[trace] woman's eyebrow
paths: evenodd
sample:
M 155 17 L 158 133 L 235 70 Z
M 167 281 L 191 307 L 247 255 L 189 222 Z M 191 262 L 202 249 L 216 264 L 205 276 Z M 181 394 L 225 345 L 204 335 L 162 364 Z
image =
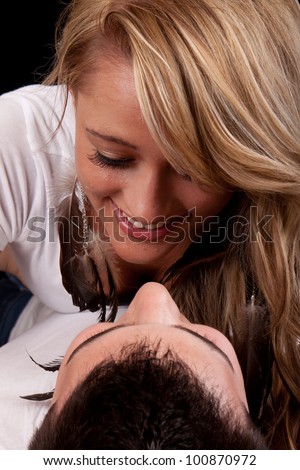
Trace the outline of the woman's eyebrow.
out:
M 92 129 L 86 128 L 86 130 L 87 132 L 95 137 L 100 138 L 107 141 L 108 142 L 116 143 L 117 144 L 122 145 L 129 148 L 133 150 L 138 150 L 138 148 L 134 145 L 120 138 L 114 136 L 101 133 Z
M 169 325 L 172 327 L 186 332 L 194 336 L 204 342 L 217 352 L 222 355 L 233 371 L 234 369 L 232 364 L 228 357 L 223 350 L 219 348 L 216 344 L 207 338 L 200 334 L 186 327 L 179 325 Z M 113 327 L 100 332 L 92 336 L 79 345 L 73 350 L 68 359 L 66 363 L 67 364 L 70 362 L 80 349 L 93 341 L 98 338 L 104 336 L 104 335 L 121 328 L 131 327 L 136 325 L 134 324 L 124 324 L 122 325 L 117 325 Z

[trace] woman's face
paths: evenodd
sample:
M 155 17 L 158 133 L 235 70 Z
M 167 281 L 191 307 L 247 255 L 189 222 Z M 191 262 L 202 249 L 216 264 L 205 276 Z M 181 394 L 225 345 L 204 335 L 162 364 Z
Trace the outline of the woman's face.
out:
M 233 410 L 242 417 L 248 408 L 241 370 L 233 347 L 224 335 L 217 330 L 207 326 L 192 324 L 182 315 L 165 287 L 160 284 L 152 282 L 143 285 L 136 294 L 127 311 L 116 323 L 95 324 L 80 333 L 70 345 L 61 365 L 53 399 L 59 412 L 66 400 L 72 393 L 77 385 L 85 378 L 92 369 L 107 359 L 118 359 L 124 347 L 146 340 L 150 348 L 160 342 L 158 353 L 163 355 L 166 350 L 171 350 L 185 363 L 190 367 L 197 377 L 225 403 L 231 405 Z
M 229 191 L 215 192 L 192 182 L 187 175 L 178 174 L 170 165 L 151 136 L 143 119 L 137 99 L 132 69 L 121 57 L 119 61 L 102 59 L 96 73 L 88 75 L 84 84 L 74 96 L 76 115 L 76 165 L 78 178 L 90 202 L 94 228 L 100 233 L 100 227 L 104 227 L 105 240 L 112 248 L 115 255 L 121 260 L 155 270 L 163 265 L 167 267 L 180 257 L 192 241 L 195 233 L 200 234 L 202 222 L 207 216 L 216 215 L 228 202 L 231 196 Z

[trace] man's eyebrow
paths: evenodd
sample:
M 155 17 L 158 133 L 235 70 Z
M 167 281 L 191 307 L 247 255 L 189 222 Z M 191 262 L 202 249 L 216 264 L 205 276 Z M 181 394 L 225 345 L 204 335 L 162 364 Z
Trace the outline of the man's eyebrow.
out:
M 90 337 L 80 344 L 73 350 L 68 359 L 66 364 L 68 364 L 73 357 L 81 348 L 85 346 L 89 343 L 98 338 L 112 331 L 129 326 L 133 326 L 131 324 L 127 324 L 125 325 L 117 325 L 113 327 L 102 331 Z
M 193 335 L 194 336 L 204 342 L 209 346 L 215 351 L 222 355 L 222 356 L 226 361 L 229 365 L 232 370 L 234 371 L 233 365 L 226 354 L 225 354 L 223 350 L 219 348 L 216 344 L 207 338 L 200 334 L 186 327 L 179 325 L 170 325 L 170 326 L 181 330 Z M 136 326 L 133 324 L 125 324 L 121 325 L 117 325 L 113 327 L 100 332 L 94 335 L 87 339 L 76 347 L 72 352 L 67 360 L 66 364 L 68 364 L 81 348 L 85 346 L 93 341 L 98 338 L 104 336 L 104 335 L 121 328 L 127 328 L 125 327 Z
M 104 134 L 94 130 L 87 128 L 86 129 L 87 132 L 95 137 L 100 138 L 108 142 L 110 142 L 118 144 L 129 148 L 135 151 L 139 149 L 134 145 L 120 138 L 110 135 Z
M 184 327 L 180 325 L 173 325 L 173 327 L 187 332 L 195 336 L 200 339 L 208 345 L 214 350 L 222 355 L 233 371 L 234 371 L 233 365 L 232 364 L 229 358 L 225 352 L 215 344 L 215 343 L 204 336 L 188 328 Z

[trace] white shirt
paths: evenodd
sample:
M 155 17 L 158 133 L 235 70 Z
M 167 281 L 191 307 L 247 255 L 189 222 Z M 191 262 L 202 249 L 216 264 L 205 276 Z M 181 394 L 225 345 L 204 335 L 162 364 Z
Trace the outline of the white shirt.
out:
M 71 297 L 64 288 L 62 283 L 59 263 L 60 249 L 56 208 L 70 191 L 70 184 L 75 180 L 74 148 L 75 130 L 74 108 L 70 96 L 61 126 L 57 128 L 62 117 L 65 97 L 65 87 L 47 87 L 40 84 L 21 88 L 0 96 L 0 252 L 9 243 L 23 279 L 30 290 L 48 307 L 55 311 L 67 313 L 78 312 L 78 308 L 73 306 Z

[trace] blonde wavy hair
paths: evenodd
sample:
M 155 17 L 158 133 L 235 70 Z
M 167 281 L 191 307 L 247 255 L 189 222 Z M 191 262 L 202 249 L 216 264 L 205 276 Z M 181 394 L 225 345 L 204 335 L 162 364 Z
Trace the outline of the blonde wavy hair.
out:
M 300 8 L 297 0 L 73 0 L 66 11 L 67 16 L 57 40 L 56 62 L 46 84 L 65 84 L 67 89 L 79 89 L 86 75 L 96 69 L 100 55 L 113 54 L 116 47 L 132 62 L 138 99 L 148 128 L 167 159 L 177 170 L 188 174 L 196 182 L 218 189 L 231 187 L 235 194 L 224 220 L 237 222 L 227 226 L 226 242 L 192 247 L 184 258 L 168 272 L 165 279 L 176 302 L 189 319 L 195 322 L 204 322 L 221 330 L 229 337 L 243 362 L 245 351 L 258 351 L 259 335 L 268 342 L 273 360 L 270 364 L 272 375 L 271 389 L 260 415 L 261 423 L 271 447 L 294 448 L 299 444 L 300 402 L 300 281 L 300 230 L 300 114 Z

